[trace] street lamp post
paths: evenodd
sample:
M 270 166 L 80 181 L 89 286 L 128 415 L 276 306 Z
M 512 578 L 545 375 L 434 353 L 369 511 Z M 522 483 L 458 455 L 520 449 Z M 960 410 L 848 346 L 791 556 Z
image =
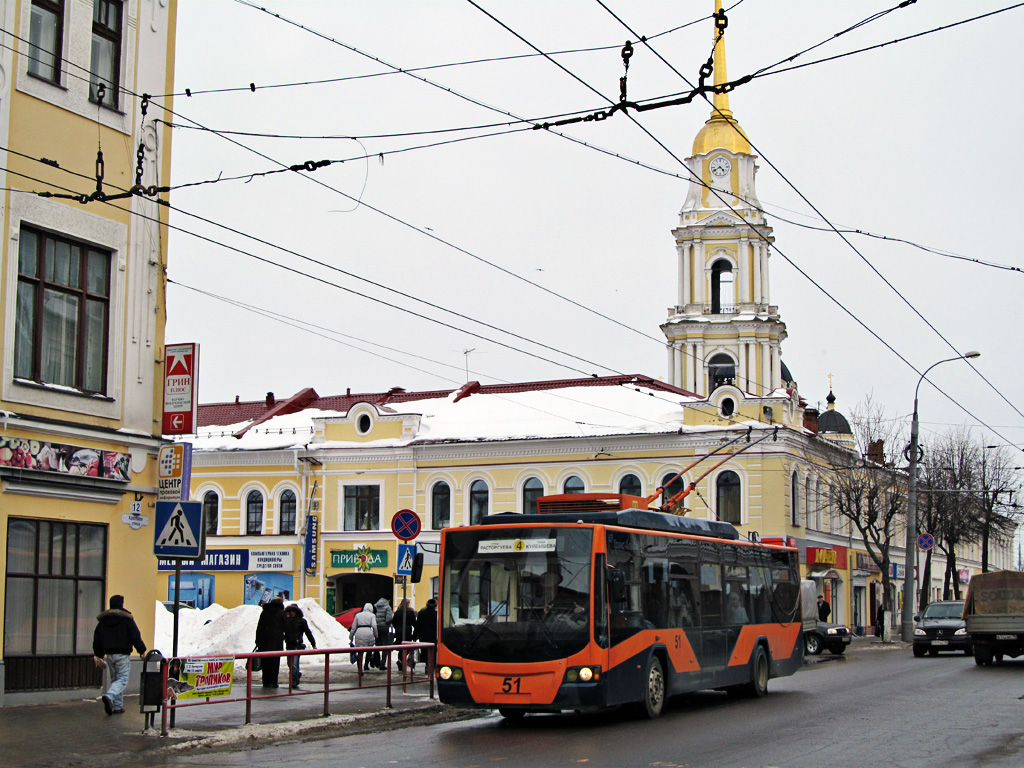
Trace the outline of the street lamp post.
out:
M 915 388 L 914 403 L 908 461 L 908 489 L 907 528 L 905 554 L 905 567 L 904 594 L 901 618 L 901 634 L 903 642 L 913 642 L 914 621 L 913 619 L 916 601 L 915 571 L 917 539 L 917 478 L 919 455 L 918 438 L 919 432 L 918 409 L 918 396 L 921 383 L 932 369 L 943 363 L 964 359 L 973 359 L 979 357 L 981 353 L 977 351 L 969 351 L 963 355 L 938 361 L 925 370 L 921 375 Z

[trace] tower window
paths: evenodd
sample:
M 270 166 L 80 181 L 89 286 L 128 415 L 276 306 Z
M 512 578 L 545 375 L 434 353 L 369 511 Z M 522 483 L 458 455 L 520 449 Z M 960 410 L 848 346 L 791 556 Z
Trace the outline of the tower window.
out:
M 735 313 L 735 286 L 732 265 L 724 259 L 719 259 L 711 266 L 711 314 L 730 313 Z
M 729 355 L 720 353 L 713 356 L 708 363 L 709 381 L 709 393 L 720 386 L 728 384 L 734 384 L 735 380 L 735 363 Z

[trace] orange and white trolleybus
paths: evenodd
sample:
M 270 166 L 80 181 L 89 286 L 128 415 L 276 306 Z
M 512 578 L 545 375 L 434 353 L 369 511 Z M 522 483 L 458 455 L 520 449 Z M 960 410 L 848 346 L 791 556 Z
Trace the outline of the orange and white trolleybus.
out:
M 650 718 L 658 717 L 668 696 L 708 688 L 754 697 L 765 696 L 770 678 L 793 674 L 803 661 L 797 550 L 742 540 L 731 524 L 686 518 L 651 510 L 643 498 L 609 494 L 576 494 L 538 498 L 538 513 L 489 515 L 482 524 L 442 531 L 438 645 L 436 673 L 440 700 L 448 704 L 498 709 L 508 719 L 532 712 L 591 711 L 633 703 Z

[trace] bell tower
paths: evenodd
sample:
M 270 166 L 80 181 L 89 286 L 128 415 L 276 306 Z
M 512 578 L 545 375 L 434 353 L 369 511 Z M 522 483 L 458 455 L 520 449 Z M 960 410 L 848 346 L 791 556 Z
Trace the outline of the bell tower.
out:
M 676 305 L 668 309 L 668 320 L 661 327 L 667 338 L 669 383 L 707 397 L 720 384 L 731 384 L 750 395 L 763 397 L 785 385 L 788 376 L 781 361 L 781 343 L 786 337 L 785 324 L 780 320 L 777 307 L 770 304 L 769 253 L 773 237 L 760 208 L 755 189 L 756 159 L 745 133 L 730 111 L 728 93 L 714 93 L 712 114 L 694 140 L 692 154 L 685 161 L 691 173 L 687 197 L 679 215 L 679 225 L 673 231 L 677 250 L 678 278 Z M 716 30 L 714 52 L 714 83 L 720 85 L 727 83 L 724 35 Z M 716 10 L 721 11 L 721 0 L 716 0 Z

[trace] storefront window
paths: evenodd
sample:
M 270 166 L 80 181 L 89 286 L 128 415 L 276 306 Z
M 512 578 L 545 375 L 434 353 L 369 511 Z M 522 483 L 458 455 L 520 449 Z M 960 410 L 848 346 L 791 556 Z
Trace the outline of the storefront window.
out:
M 65 522 L 12 518 L 8 521 L 4 637 L 4 656 L 33 655 L 91 655 L 91 640 L 96 616 L 103 608 L 107 530 L 105 526 Z

